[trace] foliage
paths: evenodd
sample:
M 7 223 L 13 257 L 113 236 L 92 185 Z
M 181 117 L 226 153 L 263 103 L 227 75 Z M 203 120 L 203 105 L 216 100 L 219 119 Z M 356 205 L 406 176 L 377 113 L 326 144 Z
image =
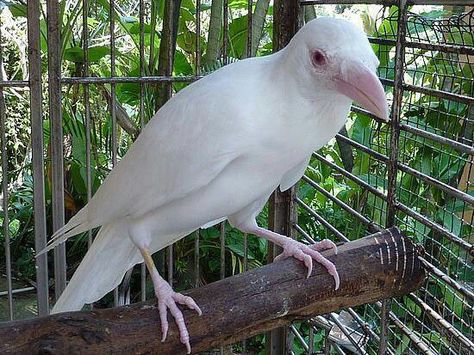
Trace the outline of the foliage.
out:
M 112 87 L 108 84 L 88 85 L 91 131 L 86 133 L 86 108 L 83 100 L 85 87 L 81 85 L 65 85 L 63 93 L 63 123 L 65 150 L 65 178 L 66 214 L 69 218 L 87 203 L 88 194 L 96 191 L 112 167 L 113 146 L 112 139 L 116 138 L 118 159 L 123 156 L 138 133 L 140 127 L 152 117 L 157 108 L 159 87 L 134 83 L 117 83 L 114 88 L 116 97 L 112 99 Z M 9 198 L 9 226 L 14 275 L 25 280 L 34 279 L 33 191 L 27 93 L 13 88 L 4 91 L 6 101 Z M 144 25 L 144 66 L 140 65 L 140 22 L 134 1 L 115 1 L 118 5 L 113 14 L 116 25 L 116 75 L 125 77 L 154 76 L 158 74 L 163 14 L 163 1 L 152 0 Z M 222 43 L 222 27 L 210 28 L 211 6 L 203 1 L 202 10 L 203 28 L 196 34 L 194 1 L 182 0 L 176 42 L 173 76 L 193 76 L 198 68 L 204 75 L 222 66 L 222 45 L 212 48 L 213 56 L 207 54 L 210 37 L 220 39 L 215 43 Z M 398 173 L 396 194 L 399 201 L 444 227 L 460 238 L 466 239 L 472 236 L 473 228 L 463 217 L 469 210 L 465 203 L 432 186 L 404 173 Z M 405 123 L 460 141 L 464 139 L 472 143 L 472 123 L 459 118 L 472 115 L 467 106 L 429 96 L 405 92 L 403 99 L 403 118 Z M 466 166 L 472 163 L 467 156 L 455 150 L 402 130 L 400 138 L 399 161 L 450 186 L 458 187 Z M 422 49 L 407 53 L 406 83 L 473 96 L 473 73 L 467 62 L 456 65 L 441 52 L 428 54 Z M 313 157 L 306 175 L 346 205 L 380 225 L 385 225 L 387 207 L 385 202 Z M 469 257 L 458 246 L 407 215 L 398 212 L 397 222 L 413 240 L 424 245 L 433 264 L 461 283 L 474 281 L 473 267 L 459 261 Z M 2 10 L 2 31 L 14 34 L 6 38 L 6 44 L 3 48 L 3 69 L 7 79 L 27 79 L 26 43 L 20 39 L 26 37 L 26 4 L 15 1 Z M 82 2 L 62 0 L 61 5 L 61 37 L 62 75 L 68 77 L 85 75 L 85 54 L 82 33 Z M 108 24 L 110 10 L 108 1 L 91 2 L 88 19 L 88 71 L 90 76 L 110 77 L 110 36 Z M 366 225 L 308 184 L 300 182 L 298 196 L 322 217 L 352 240 L 369 234 Z M 346 126 L 349 138 L 382 154 L 389 155 L 390 126 L 375 126 L 372 119 L 360 114 L 352 114 Z M 442 307 L 441 314 L 449 314 L 456 329 L 468 332 L 465 319 L 472 318 L 472 312 L 447 285 L 430 280 L 426 287 L 433 308 Z M 220 279 L 220 225 L 200 231 L 200 284 Z M 246 56 L 247 24 L 246 1 L 230 0 L 228 61 L 235 61 Z M 353 150 L 353 175 L 384 193 L 388 192 L 387 166 L 378 162 L 362 151 Z M 176 288 L 183 289 L 194 286 L 194 235 L 177 242 L 174 247 Z M 226 224 L 226 276 L 244 271 L 244 235 Z M 394 39 L 397 33 L 396 6 L 385 10 L 385 19 L 381 21 L 363 10 L 360 14 L 368 34 L 374 37 Z M 380 60 L 379 75 L 393 81 L 395 48 L 390 43 L 372 45 Z M 299 225 L 310 235 L 319 239 L 335 237 L 301 207 L 299 208 Z M 260 27 L 264 29 L 255 52 L 259 56 L 269 54 L 271 50 L 273 6 L 267 2 L 268 10 Z M 263 239 L 248 236 L 248 268 L 258 267 L 266 262 L 266 244 Z M 84 234 L 68 242 L 68 261 L 71 273 L 86 251 L 88 235 Z M 408 314 L 419 318 L 423 311 L 412 299 L 405 297 L 394 304 L 392 311 L 403 320 Z M 340 167 L 344 167 L 344 158 L 340 145 L 334 139 L 318 153 Z M 441 347 L 448 343 L 439 332 L 422 330 L 414 320 L 407 325 L 420 337 Z M 45 175 L 46 185 L 47 221 L 51 221 L 51 186 L 49 152 L 47 146 Z M 44 14 L 40 22 L 41 34 L 42 65 L 46 68 L 47 60 L 46 24 Z M 86 141 L 89 133 L 91 144 L 91 191 L 87 190 Z M 118 120 L 117 137 L 113 136 L 110 111 L 113 100 L 122 120 Z M 196 68 L 196 38 L 203 50 L 202 67 Z M 410 344 L 408 338 L 404 337 L 398 340 L 397 353 L 403 354 Z M 252 341 L 249 347 L 257 352 L 263 348 L 264 341 L 262 336 Z M 408 26 L 408 37 L 426 29 L 415 23 Z M 323 348 L 323 333 L 316 333 L 314 350 Z M 309 329 L 306 323 L 296 325 L 308 341 Z M 427 18 L 445 15 L 437 9 L 422 14 Z M 45 143 L 49 140 L 49 120 L 44 120 Z M 188 84 L 174 82 L 172 91 L 177 92 Z M 132 293 L 138 298 L 139 283 L 132 281 Z M 266 225 L 267 211 L 259 215 L 259 225 Z M 350 11 L 352 7 L 343 5 L 335 9 L 341 13 Z M 294 353 L 303 353 L 303 348 L 296 341 Z M 452 38 L 465 40 L 461 33 L 454 33 Z M 258 8 L 265 8 L 264 1 L 259 1 Z M 388 96 L 392 95 L 392 87 L 387 87 Z M 437 34 L 429 32 L 427 36 L 432 39 Z M 164 257 L 159 255 L 160 264 L 164 265 Z M 5 218 L 1 210 L 0 223 Z M 43 110 L 47 118 L 47 104 Z M 204 34 L 214 31 L 214 36 Z M 144 112 L 139 111 L 143 102 Z

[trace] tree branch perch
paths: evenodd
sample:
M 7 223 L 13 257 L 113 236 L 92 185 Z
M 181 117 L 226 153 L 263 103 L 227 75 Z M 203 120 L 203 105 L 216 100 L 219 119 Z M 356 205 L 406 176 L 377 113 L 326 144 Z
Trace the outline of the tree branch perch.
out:
M 340 246 L 338 256 L 329 251 L 323 253 L 337 265 L 341 279 L 341 288 L 335 292 L 333 279 L 320 265 L 315 264 L 312 275 L 306 280 L 304 264 L 292 259 L 270 264 L 193 290 L 186 293 L 195 299 L 203 311 L 202 318 L 188 310 L 184 311 L 194 353 L 227 344 L 233 343 L 274 328 L 286 325 L 295 320 L 336 311 L 342 308 L 355 306 L 405 294 L 418 288 L 426 277 L 418 258 L 419 250 L 396 229 L 396 227 Z M 176 354 L 185 353 L 185 347 L 179 342 L 177 328 L 170 318 L 170 330 L 166 342 L 161 343 L 159 317 L 154 300 L 118 308 L 67 313 L 12 322 L 0 323 L 0 353 L 147 353 Z

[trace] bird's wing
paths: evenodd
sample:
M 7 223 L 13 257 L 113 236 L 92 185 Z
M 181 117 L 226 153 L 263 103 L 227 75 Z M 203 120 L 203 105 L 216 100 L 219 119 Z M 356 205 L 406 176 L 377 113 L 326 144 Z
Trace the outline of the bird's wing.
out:
M 200 227 L 202 229 L 206 229 L 214 226 L 226 220 L 227 218 L 228 217 L 223 217 L 209 222 L 205 224 Z
M 282 192 L 287 190 L 297 183 L 303 175 L 308 165 L 310 158 L 309 156 L 308 158 L 303 161 L 285 173 L 281 180 L 280 185 L 280 189 Z
M 171 202 L 179 199 L 207 185 L 236 158 L 242 153 L 241 139 L 233 139 L 234 132 L 242 132 L 237 115 L 230 102 L 226 102 L 231 95 L 222 92 L 224 86 L 218 78 L 207 77 L 182 91 L 163 107 L 148 124 L 124 157 L 108 176 L 89 204 L 88 209 L 89 218 L 96 216 L 97 220 L 94 224 L 99 225 L 128 216 L 141 216 Z

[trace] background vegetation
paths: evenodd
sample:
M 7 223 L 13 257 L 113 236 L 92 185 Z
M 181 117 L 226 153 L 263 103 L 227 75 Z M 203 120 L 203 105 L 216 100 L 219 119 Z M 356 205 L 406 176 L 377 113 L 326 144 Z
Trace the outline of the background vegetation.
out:
M 176 1 L 180 6 L 174 15 L 175 22 L 171 44 L 175 49 L 173 59 L 166 55 L 169 42 L 165 41 L 161 30 L 165 15 L 164 2 L 155 0 L 147 3 L 144 30 L 144 66 L 140 65 L 140 27 L 137 1 L 119 0 L 114 13 L 116 24 L 116 76 L 132 77 L 165 75 L 169 59 L 173 62 L 173 75 L 189 77 L 199 71 L 204 74 L 223 66 L 222 0 L 202 1 L 202 33 L 196 33 L 196 2 L 189 0 Z M 6 108 L 6 126 L 8 157 L 8 174 L 1 177 L 9 183 L 9 207 L 12 263 L 16 286 L 34 285 L 35 274 L 34 255 L 32 176 L 28 92 L 21 88 L 4 89 Z M 112 101 L 116 103 L 118 157 L 123 156 L 143 125 L 164 102 L 166 86 L 158 84 L 145 84 L 142 91 L 140 84 L 122 83 L 116 85 L 115 100 L 111 98 L 111 87 L 107 84 L 90 85 L 92 192 L 96 191 L 112 167 L 112 130 L 110 112 Z M 87 203 L 84 86 L 67 84 L 63 89 L 63 122 L 65 149 L 65 194 L 66 216 L 70 217 Z M 399 201 L 430 218 L 461 238 L 472 241 L 472 208 L 407 174 L 399 174 L 397 197 Z M 472 195 L 467 182 L 471 177 L 467 171 L 472 163 L 469 157 L 449 148 L 402 131 L 399 159 L 408 165 Z M 404 95 L 404 118 L 407 122 L 432 132 L 472 145 L 472 121 L 461 118 L 470 116 L 467 106 L 422 95 Z M 420 50 L 407 53 L 406 82 L 467 95 L 473 95 L 473 69 L 469 61 L 454 65 L 444 54 Z M 384 201 L 337 173 L 319 160 L 313 159 L 306 175 L 349 206 L 380 225 L 385 225 L 386 206 Z M 19 1 L 3 5 L 1 16 L 3 63 L 1 70 L 4 80 L 27 80 L 26 5 Z M 473 267 L 460 261 L 469 257 L 455 245 L 406 215 L 398 214 L 398 221 L 408 234 L 428 250 L 430 261 L 458 281 L 465 284 L 474 282 Z M 61 1 L 61 48 L 63 77 L 83 76 L 85 72 L 82 27 L 82 2 Z M 89 76 L 110 77 L 109 3 L 105 0 L 91 2 L 88 19 Z M 333 140 L 318 153 L 383 192 L 387 190 L 386 167 L 361 151 L 355 151 L 342 142 Z M 327 12 L 348 17 L 361 24 L 369 35 L 375 37 L 394 38 L 397 28 L 395 8 L 379 11 L 380 7 L 333 6 L 317 8 L 307 7 L 304 14 L 306 21 Z M 300 183 L 299 198 L 352 240 L 368 234 L 367 227 L 308 184 Z M 455 328 L 468 333 L 472 311 L 444 285 L 429 281 L 427 285 L 428 301 L 443 314 L 450 316 Z M 379 127 L 369 118 L 359 114 L 352 114 L 342 134 L 387 156 L 390 131 L 386 126 Z M 229 0 L 228 62 L 247 57 L 247 1 Z M 200 284 L 211 282 L 220 278 L 220 229 L 215 227 L 200 231 Z M 254 5 L 251 55 L 266 55 L 272 52 L 272 3 L 268 0 L 257 0 Z M 194 286 L 194 235 L 175 244 L 175 288 L 184 289 Z M 244 271 L 244 235 L 226 225 L 226 276 Z M 86 251 L 88 238 L 86 233 L 68 242 L 68 272 L 72 273 Z M 266 262 L 266 241 L 248 236 L 248 268 L 258 267 Z M 389 45 L 373 45 L 381 61 L 380 76 L 389 79 L 394 77 L 394 47 Z M 316 239 L 335 238 L 303 209 L 299 210 L 299 225 Z M 407 314 L 421 315 L 421 308 L 405 297 L 393 310 L 400 317 L 406 319 Z M 48 221 L 51 220 L 51 188 L 49 149 L 46 145 L 46 193 Z M 430 342 L 443 343 L 443 335 L 435 331 L 427 333 L 408 319 L 408 326 Z M 428 19 L 452 14 L 456 10 L 437 7 L 418 9 Z M 41 23 L 41 44 L 44 72 L 47 65 L 46 23 L 43 16 Z M 43 105 L 45 143 L 49 138 L 48 105 Z M 139 299 L 139 278 L 132 278 L 132 300 Z M 395 340 L 398 353 L 403 353 L 409 343 L 403 338 Z M 196 64 L 196 38 L 202 50 L 201 67 Z M 262 349 L 262 336 L 248 345 L 255 350 Z M 316 350 L 323 345 L 322 332 L 316 335 Z M 424 29 L 414 26 L 409 29 L 409 35 L 418 34 Z M 187 84 L 174 82 L 172 91 L 177 92 Z M 110 306 L 112 298 L 108 296 L 98 306 Z M 266 211 L 258 218 L 261 225 L 266 225 Z M 308 335 L 307 325 L 299 324 L 299 328 Z M 3 236 L 1 236 L 0 253 L 4 252 Z M 140 99 L 143 98 L 143 117 L 140 112 Z M 295 354 L 303 350 L 295 342 Z M 427 31 L 428 40 L 436 35 Z M 47 93 L 46 73 L 43 82 Z M 392 88 L 386 87 L 389 98 Z M 4 214 L 0 211 L 0 223 Z

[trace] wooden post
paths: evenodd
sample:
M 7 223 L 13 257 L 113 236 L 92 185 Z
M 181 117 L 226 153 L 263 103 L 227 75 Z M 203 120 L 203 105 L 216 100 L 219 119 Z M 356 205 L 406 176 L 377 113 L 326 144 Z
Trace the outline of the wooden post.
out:
M 192 290 L 188 294 L 194 298 L 204 312 L 200 318 L 194 311 L 183 310 L 189 332 L 194 353 L 236 342 L 266 331 L 287 325 L 294 321 L 384 299 L 403 295 L 414 290 L 424 282 L 425 274 L 418 257 L 418 249 L 395 228 L 388 230 L 345 244 L 339 248 L 338 256 L 329 251 L 323 253 L 337 266 L 341 279 L 341 288 L 335 292 L 333 279 L 321 265 L 315 263 L 312 275 L 307 280 L 305 267 L 298 260 L 290 259 L 275 263 Z M 0 353 L 41 353 L 64 354 L 87 353 L 134 353 L 184 354 L 186 349 L 180 342 L 176 326 L 170 317 L 170 330 L 166 341 L 161 344 L 159 315 L 154 301 L 109 309 L 67 313 L 25 320 L 0 323 Z
M 299 4 L 298 0 L 275 0 L 274 4 L 273 47 L 273 51 L 275 52 L 285 47 L 296 33 L 298 29 L 298 14 Z M 269 228 L 278 233 L 292 237 L 292 223 L 294 220 L 296 210 L 293 203 L 296 191 L 294 187 L 282 193 L 278 188 L 269 199 L 269 213 L 268 220 Z M 287 353 L 286 345 L 287 332 L 286 328 L 278 328 L 266 334 L 266 355 L 283 355 Z M 272 262 L 275 257 L 281 252 L 281 248 L 269 242 L 268 253 L 268 262 Z

